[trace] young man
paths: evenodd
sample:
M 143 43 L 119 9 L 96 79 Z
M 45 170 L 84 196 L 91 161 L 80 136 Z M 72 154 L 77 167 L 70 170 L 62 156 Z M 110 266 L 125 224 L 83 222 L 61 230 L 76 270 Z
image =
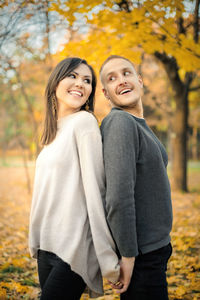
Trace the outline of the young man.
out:
M 121 257 L 121 274 L 119 284 L 112 287 L 118 288 L 122 300 L 168 300 L 166 274 L 167 262 L 172 252 L 170 241 L 170 234 L 172 223 L 171 193 L 166 168 L 168 161 L 167 154 L 162 144 L 147 125 L 143 116 L 142 95 L 143 84 L 141 77 L 137 75 L 134 65 L 126 58 L 118 56 L 110 56 L 101 67 L 100 73 L 104 94 L 111 104 L 112 110 L 102 122 L 101 129 L 103 141 L 106 178 L 106 200 L 105 204 L 108 222 Z

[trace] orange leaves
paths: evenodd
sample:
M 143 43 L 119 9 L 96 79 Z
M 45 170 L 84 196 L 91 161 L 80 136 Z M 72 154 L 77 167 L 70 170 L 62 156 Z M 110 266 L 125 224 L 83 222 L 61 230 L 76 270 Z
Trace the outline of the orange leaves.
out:
M 10 281 L 12 282 L 7 283 L 9 282 L 2 282 L 0 285 L 2 289 L 6 289 L 13 290 L 20 294 L 24 294 L 28 292 L 29 288 L 25 286 L 22 286 L 21 284 L 14 281 Z
M 9 281 L 11 282 L 1 282 L 0 285 L 0 300 L 11 299 L 22 299 L 23 296 L 25 296 L 27 300 L 28 299 L 32 300 L 37 299 L 37 294 L 34 289 L 34 288 L 27 286 L 21 285 L 21 284 L 16 282 L 13 280 Z M 28 298 L 26 297 L 27 295 L 28 297 Z M 9 297 L 11 296 L 12 298 Z
M 200 200 L 199 195 L 195 194 L 180 194 L 174 193 L 172 197 L 174 205 L 174 222 L 172 234 L 172 242 L 174 249 L 172 256 L 169 263 L 168 278 L 169 287 L 170 295 L 173 299 L 185 299 L 183 300 L 192 299 L 198 299 L 200 296 L 200 267 L 199 246 L 200 216 L 199 212 L 200 204 Z
M 187 289 L 188 288 L 182 285 L 178 287 L 176 291 L 176 297 L 178 297 L 178 299 L 182 299 L 183 295 L 186 293 Z
M 26 193 L 25 184 L 24 171 L 22 167 L 8 168 L 3 167 L 0 171 L 1 192 L 0 197 L 0 224 L 1 228 L 0 233 L 0 238 L 1 242 L 0 249 L 0 300 L 11 299 L 26 299 L 33 300 L 37 299 L 39 290 L 36 263 L 34 259 L 31 259 L 28 253 L 27 240 L 28 222 L 30 203 L 30 196 Z M 182 193 L 172 193 L 174 216 L 174 222 L 172 234 L 173 253 L 169 262 L 168 273 L 169 295 L 169 300 L 195 300 L 200 299 L 200 259 L 199 255 L 200 243 L 199 239 L 200 225 L 200 194 L 194 193 L 180 194 Z M 105 290 L 105 296 L 98 299 L 100 300 L 119 300 L 119 296 L 115 294 L 105 280 L 104 284 Z M 195 183 L 197 187 L 199 186 L 200 172 L 194 172 L 190 174 L 190 182 Z M 87 295 L 83 295 L 80 300 L 89 300 Z M 31 168 L 31 173 L 33 178 L 33 168 Z
M 28 222 L 30 202 L 30 197 L 27 193 L 26 189 L 24 185 L 25 181 L 23 168 L 18 167 L 17 169 L 14 168 L 1 170 L 0 177 L 1 184 L 0 205 L 0 209 L 1 213 L 0 218 L 0 224 L 1 228 L 0 233 L 1 246 L 0 251 L 0 300 L 7 299 L 20 299 L 24 296 L 29 299 L 37 299 L 38 290 L 37 286 L 38 284 L 38 280 L 36 276 L 35 261 L 31 259 L 28 253 L 28 231 Z
M 5 300 L 7 295 L 6 288 L 0 286 L 0 300 Z

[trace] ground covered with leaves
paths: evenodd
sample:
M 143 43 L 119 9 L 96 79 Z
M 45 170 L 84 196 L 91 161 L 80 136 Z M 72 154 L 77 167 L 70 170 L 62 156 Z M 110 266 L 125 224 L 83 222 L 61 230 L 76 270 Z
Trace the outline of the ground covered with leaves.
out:
M 0 174 L 0 272 L 0 300 L 9 299 L 17 300 L 20 299 L 38 299 L 39 287 L 35 260 L 30 258 L 27 244 L 29 215 L 31 197 L 26 188 L 25 171 L 21 165 L 8 165 L 1 167 Z M 195 300 L 200 299 L 200 234 L 200 167 L 191 169 L 189 180 L 189 185 L 192 192 L 183 194 L 181 193 L 172 193 L 174 216 L 174 222 L 172 235 L 173 253 L 169 263 L 168 276 L 169 290 L 170 300 L 181 299 L 187 300 L 191 299 Z M 120 299 L 113 292 L 105 282 L 105 296 L 97 299 L 104 300 Z M 29 171 L 33 179 L 34 166 L 30 166 Z M 83 295 L 81 299 L 84 300 L 88 299 L 87 295 Z

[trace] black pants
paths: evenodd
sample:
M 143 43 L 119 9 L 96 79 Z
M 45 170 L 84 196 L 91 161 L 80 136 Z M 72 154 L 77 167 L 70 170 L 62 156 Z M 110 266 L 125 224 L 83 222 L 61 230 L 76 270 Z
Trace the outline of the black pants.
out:
M 146 254 L 139 254 L 136 258 L 133 273 L 130 284 L 127 291 L 121 295 L 121 300 L 168 300 L 168 295 L 166 275 L 167 265 L 168 260 L 172 253 L 172 247 L 169 243 L 168 245 L 157 250 L 150 252 Z
M 41 250 L 38 250 L 38 267 L 39 279 L 42 291 L 40 300 L 78 300 L 81 296 L 85 289 L 86 285 L 82 278 L 77 274 L 71 270 L 70 266 L 53 253 Z

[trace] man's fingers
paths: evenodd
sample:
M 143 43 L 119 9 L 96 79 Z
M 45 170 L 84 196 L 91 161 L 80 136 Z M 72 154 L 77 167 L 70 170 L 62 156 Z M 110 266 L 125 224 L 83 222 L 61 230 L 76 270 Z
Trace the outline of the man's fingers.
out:
M 116 291 L 116 293 L 120 293 L 120 294 L 125 292 L 128 288 L 128 284 L 124 284 L 122 288 Z

